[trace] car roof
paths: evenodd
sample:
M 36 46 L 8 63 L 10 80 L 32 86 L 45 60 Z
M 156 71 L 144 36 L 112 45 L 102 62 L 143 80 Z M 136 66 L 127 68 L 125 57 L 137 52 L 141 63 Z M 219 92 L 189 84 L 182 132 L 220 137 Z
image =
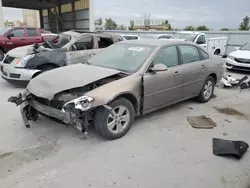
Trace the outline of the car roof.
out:
M 182 44 L 188 44 L 195 45 L 192 42 L 182 41 L 171 39 L 173 40 L 165 40 L 149 39 L 143 39 L 139 40 L 129 40 L 118 42 L 121 43 L 131 44 L 140 45 L 144 45 L 161 46 L 171 45 Z

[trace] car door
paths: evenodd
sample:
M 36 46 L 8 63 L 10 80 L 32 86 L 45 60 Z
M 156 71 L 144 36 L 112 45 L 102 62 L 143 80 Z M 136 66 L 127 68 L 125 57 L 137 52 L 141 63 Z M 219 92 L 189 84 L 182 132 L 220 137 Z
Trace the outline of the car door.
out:
M 182 99 L 187 98 L 198 95 L 203 84 L 205 75 L 207 70 L 206 61 L 201 58 L 201 55 L 197 47 L 193 45 L 178 45 L 178 47 L 180 54 L 182 65 L 180 65 L 180 69 L 183 82 L 183 85 L 181 93 L 182 93 Z
M 40 43 L 44 42 L 42 40 L 42 38 L 40 34 L 36 28 L 27 28 L 28 38 L 27 36 L 28 45 L 36 43 Z
M 67 52 L 66 53 L 67 58 L 68 62 L 69 65 L 73 64 L 86 62 L 91 56 L 91 55 L 95 54 L 96 49 L 97 47 L 95 37 L 92 36 L 92 35 L 88 35 L 82 37 L 77 40 L 69 47 Z
M 26 40 L 26 36 L 25 29 L 23 28 L 17 28 L 12 30 L 6 35 L 13 34 L 13 37 L 7 37 L 6 40 L 6 46 L 8 50 L 10 50 L 17 47 L 24 46 L 25 46 L 27 42 Z
M 170 46 L 160 50 L 153 60 L 150 66 L 157 64 L 163 64 L 167 66 L 168 70 L 160 72 L 152 72 L 149 70 L 145 73 L 143 77 L 144 85 L 144 112 L 146 113 L 157 109 L 172 103 L 176 102 L 181 99 L 181 84 L 182 86 L 181 73 L 178 64 L 179 64 L 179 60 L 176 46 Z

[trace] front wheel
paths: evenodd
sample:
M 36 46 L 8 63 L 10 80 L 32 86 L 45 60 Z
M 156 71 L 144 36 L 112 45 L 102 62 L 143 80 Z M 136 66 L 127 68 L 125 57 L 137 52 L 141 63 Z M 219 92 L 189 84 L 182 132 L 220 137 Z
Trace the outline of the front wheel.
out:
M 211 98 L 214 92 L 215 82 L 214 80 L 210 75 L 205 81 L 201 91 L 198 97 L 198 101 L 203 102 L 201 103 L 205 103 L 208 102 Z
M 109 106 L 113 109 L 109 110 L 108 109 L 103 107 L 99 107 L 96 112 L 95 117 L 94 124 L 97 131 L 105 138 L 111 140 L 117 139 L 123 137 L 130 129 L 134 121 L 135 117 L 135 109 L 131 102 L 124 98 L 119 98 L 110 103 Z

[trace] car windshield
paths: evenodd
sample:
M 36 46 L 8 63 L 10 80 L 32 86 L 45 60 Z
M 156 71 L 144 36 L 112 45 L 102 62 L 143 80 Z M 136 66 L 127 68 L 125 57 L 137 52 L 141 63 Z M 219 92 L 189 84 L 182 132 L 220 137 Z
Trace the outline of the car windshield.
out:
M 172 39 L 184 39 L 184 40 L 193 42 L 196 36 L 195 34 L 180 33 L 178 33 L 174 34 L 171 38 Z
M 240 48 L 240 50 L 243 50 L 250 51 L 250 42 L 247 43 Z
M 155 46 L 147 45 L 135 44 L 117 43 L 113 45 L 112 45 L 107 48 L 106 48 L 91 58 L 88 62 L 91 65 L 99 66 L 118 70 L 129 73 L 136 72 L 143 64 L 155 48 Z
M 141 38 L 143 39 L 156 39 L 158 37 L 154 35 L 146 35 Z
M 70 38 L 71 38 L 69 35 L 61 34 L 58 36 L 57 36 L 51 40 L 50 40 L 46 42 L 48 43 L 54 48 L 61 48 L 65 45 L 70 42 Z
M 7 28 L 3 28 L 5 29 L 0 29 L 0 35 L 2 35 L 6 33 L 9 29 Z

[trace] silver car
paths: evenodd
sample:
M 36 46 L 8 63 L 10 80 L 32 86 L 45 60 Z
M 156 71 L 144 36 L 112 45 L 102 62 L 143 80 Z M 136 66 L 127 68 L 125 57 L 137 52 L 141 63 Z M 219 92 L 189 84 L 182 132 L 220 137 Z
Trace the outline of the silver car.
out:
M 82 63 L 86 61 L 93 55 L 99 52 L 103 49 L 111 45 L 116 42 L 122 41 L 123 39 L 121 36 L 117 35 L 102 33 L 80 33 L 69 31 L 64 33 L 59 37 L 58 42 L 60 44 L 55 44 L 49 41 L 46 42 L 38 47 L 34 46 L 28 46 L 14 49 L 9 52 L 3 61 L 3 65 L 1 69 L 1 76 L 6 80 L 13 83 L 26 83 L 30 81 L 30 80 L 43 72 L 60 67 L 74 64 L 78 63 Z
M 128 132 L 132 125 L 135 117 L 149 113 L 170 105 L 195 97 L 201 102 L 208 102 L 211 98 L 213 94 L 215 85 L 221 78 L 223 74 L 223 64 L 221 58 L 217 56 L 210 55 L 200 47 L 192 43 L 169 40 L 129 40 L 117 43 L 105 49 L 89 60 L 87 64 L 79 64 L 60 68 L 46 72 L 31 80 L 25 92 L 13 97 L 9 98 L 9 101 L 21 106 L 21 111 L 25 125 L 29 127 L 29 120 L 37 121 L 38 113 L 59 119 L 65 123 L 74 126 L 83 132 L 87 132 L 88 126 L 93 124 L 98 132 L 107 139 L 116 139 L 122 137 Z

